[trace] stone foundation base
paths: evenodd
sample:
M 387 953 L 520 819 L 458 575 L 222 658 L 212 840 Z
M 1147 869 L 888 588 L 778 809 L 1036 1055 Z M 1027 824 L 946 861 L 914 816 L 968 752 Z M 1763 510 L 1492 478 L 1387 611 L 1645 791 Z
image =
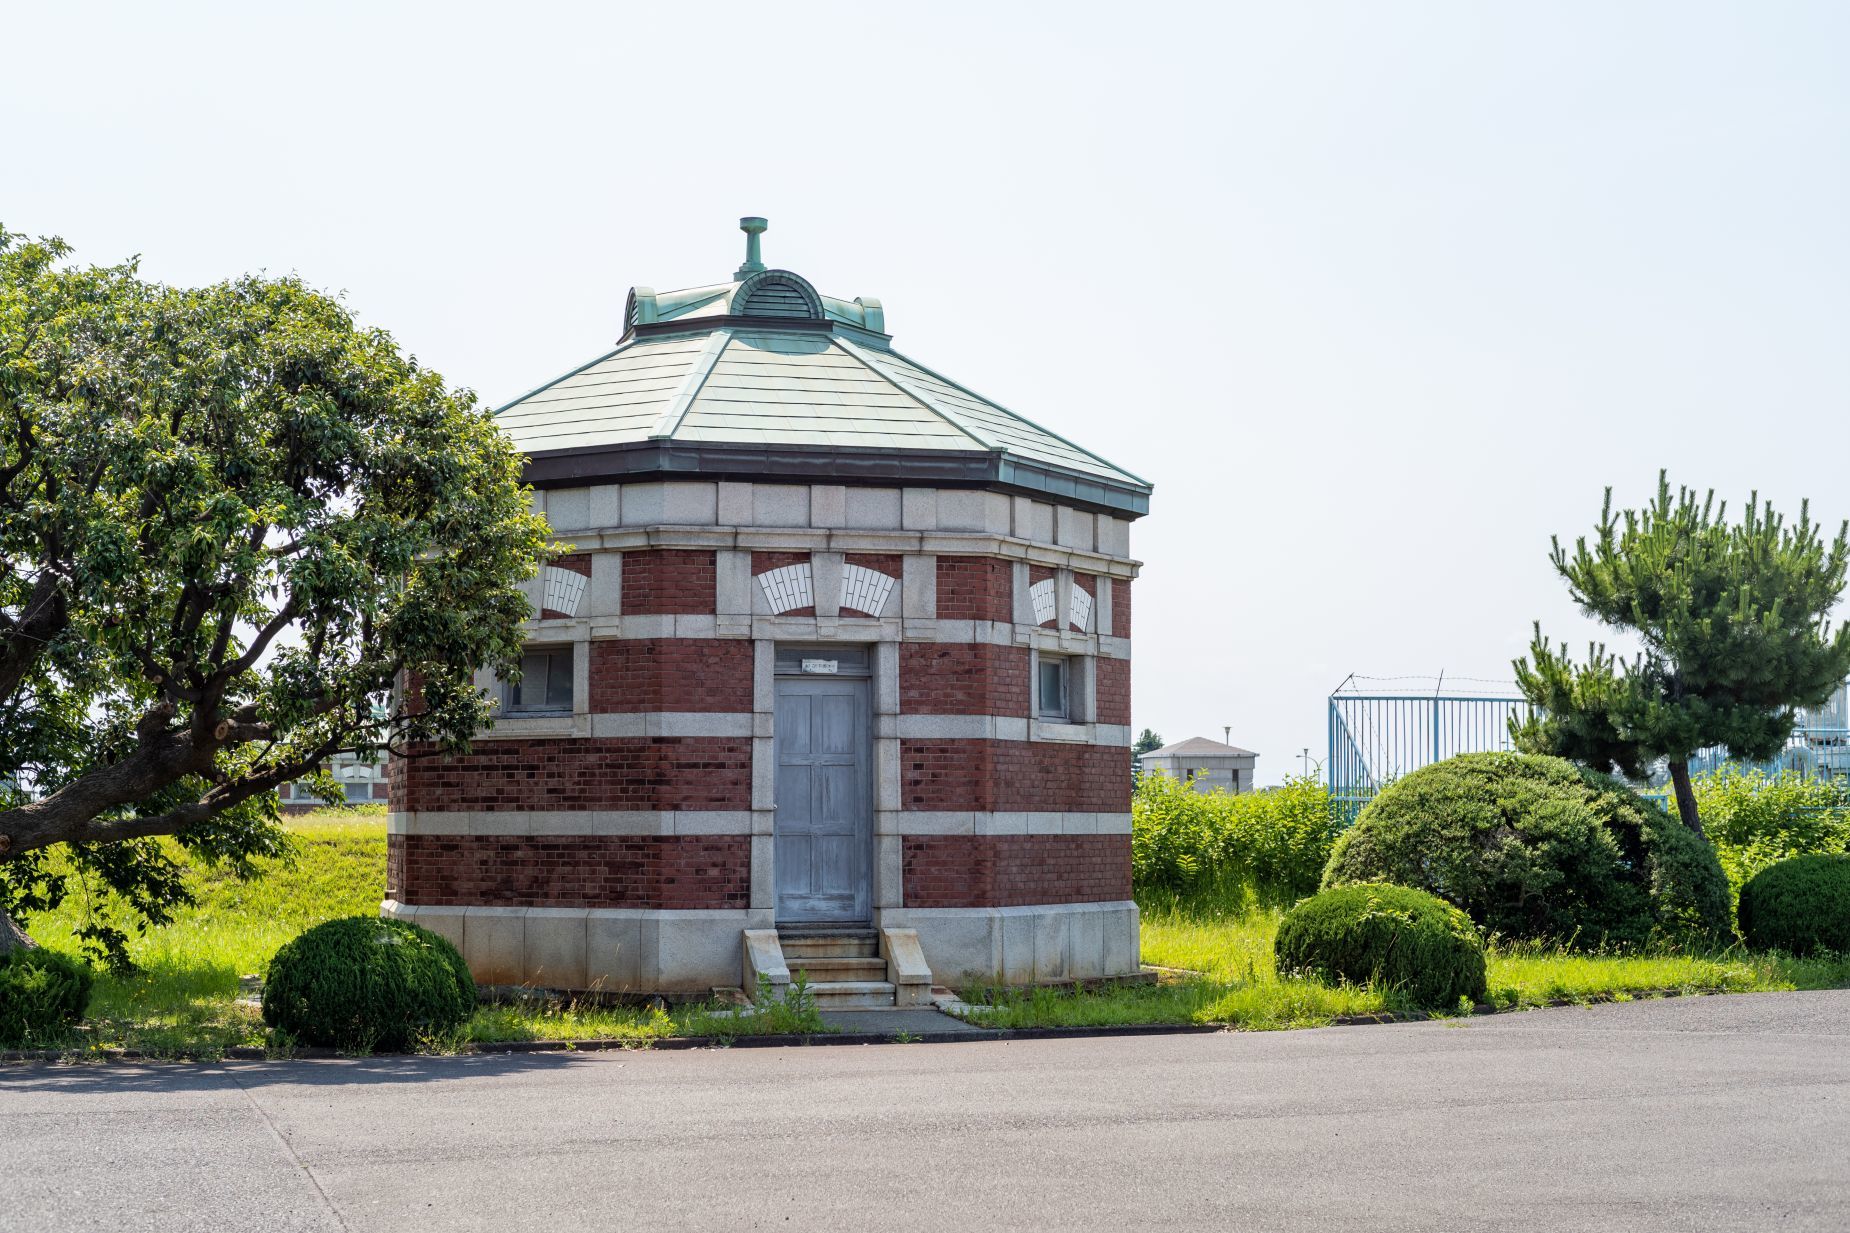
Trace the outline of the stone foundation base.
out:
M 1134 901 L 991 908 L 886 908 L 879 913 L 882 926 L 914 928 L 936 983 L 953 985 L 966 982 L 1022 985 L 1130 975 L 1140 972 L 1139 913 Z
M 773 928 L 771 910 L 686 910 L 441 907 L 407 905 L 388 899 L 381 904 L 381 915 L 410 921 L 448 938 L 460 950 L 478 984 L 613 992 L 710 992 L 714 987 L 738 985 L 743 930 Z
M 479 985 L 629 993 L 702 994 L 739 983 L 744 930 L 776 928 L 772 910 L 684 910 L 418 906 L 387 899 L 380 914 L 425 926 L 456 944 Z M 1128 901 L 993 908 L 888 908 L 876 910 L 876 928 L 913 928 L 935 984 L 1035 984 L 1127 976 L 1139 973 L 1138 907 Z

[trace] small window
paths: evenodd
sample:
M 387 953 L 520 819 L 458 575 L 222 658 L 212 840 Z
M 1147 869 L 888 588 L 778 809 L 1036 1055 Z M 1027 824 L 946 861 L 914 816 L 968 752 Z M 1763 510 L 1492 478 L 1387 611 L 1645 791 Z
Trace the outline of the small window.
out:
M 529 649 L 521 659 L 521 680 L 503 686 L 504 709 L 513 714 L 572 712 L 573 705 L 573 651 L 571 647 Z
M 1068 658 L 1044 655 L 1039 658 L 1039 690 L 1038 713 L 1041 719 L 1063 721 L 1069 719 L 1070 665 Z

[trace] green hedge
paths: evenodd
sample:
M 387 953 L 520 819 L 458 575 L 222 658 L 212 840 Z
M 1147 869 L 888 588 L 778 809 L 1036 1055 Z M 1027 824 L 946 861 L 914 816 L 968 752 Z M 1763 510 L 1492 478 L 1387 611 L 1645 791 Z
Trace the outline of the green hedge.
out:
M 1727 938 L 1730 923 L 1728 886 L 1713 848 L 1671 816 L 1611 777 L 1587 772 L 1561 759 L 1506 753 L 1462 755 L 1415 771 L 1379 792 L 1336 844 L 1324 875 L 1324 886 L 1383 880 L 1427 890 L 1463 909 L 1484 929 L 1506 937 L 1588 945 L 1639 945 L 1659 941 L 1711 944 Z
M 262 997 L 264 1021 L 308 1044 L 332 1047 L 351 1052 L 404 1052 L 454 1032 L 472 1015 L 476 1002 L 476 988 L 464 960 L 446 938 L 407 922 L 358 915 L 315 925 L 281 947 L 270 962 Z
M 1291 778 L 1281 787 L 1240 794 L 1224 792 L 1201 793 L 1159 772 L 1139 778 L 1132 804 L 1132 841 L 1134 880 L 1139 893 L 1154 891 L 1184 896 L 1208 893 L 1232 886 L 1251 887 L 1270 897 L 1292 900 L 1316 888 L 1337 830 L 1328 790 L 1312 779 Z
M 82 1019 L 92 990 L 93 974 L 87 963 L 41 947 L 15 949 L 0 957 L 0 1047 L 11 1048 L 57 1046 L 68 1036 L 70 1028 Z
M 1463 998 L 1478 1001 L 1486 993 L 1486 960 L 1483 939 L 1467 915 L 1443 900 L 1420 890 L 1381 883 L 1349 884 L 1317 893 L 1284 914 L 1275 938 L 1275 957 L 1280 974 L 1307 973 L 1328 982 L 1345 981 L 1396 990 L 1419 1007 L 1449 1008 Z
M 1739 920 L 1742 937 L 1756 950 L 1778 950 L 1802 957 L 1823 951 L 1850 955 L 1850 855 L 1805 855 L 1781 861 L 1761 870 L 1742 887 L 1739 900 Z

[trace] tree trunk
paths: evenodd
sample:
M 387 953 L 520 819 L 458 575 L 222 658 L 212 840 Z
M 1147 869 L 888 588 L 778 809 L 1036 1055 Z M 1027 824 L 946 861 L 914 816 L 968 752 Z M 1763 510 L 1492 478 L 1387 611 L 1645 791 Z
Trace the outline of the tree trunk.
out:
M 4 910 L 0 910 L 0 958 L 17 949 L 32 948 L 37 945 L 23 929 Z
M 1699 836 L 1704 834 L 1698 812 L 1697 803 L 1690 777 L 1687 760 L 1671 760 L 1668 764 L 1678 812 L 1684 824 Z

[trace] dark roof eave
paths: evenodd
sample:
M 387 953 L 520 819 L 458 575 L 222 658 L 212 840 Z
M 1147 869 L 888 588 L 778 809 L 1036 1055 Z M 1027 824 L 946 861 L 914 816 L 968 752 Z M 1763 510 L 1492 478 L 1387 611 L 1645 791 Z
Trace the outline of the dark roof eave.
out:
M 751 481 L 828 482 L 866 486 L 914 486 L 983 489 L 1026 495 L 1132 521 L 1148 513 L 1150 488 L 1121 483 L 1001 453 L 935 450 L 893 450 L 868 448 L 656 440 L 597 447 L 539 451 L 529 455 L 522 475 L 525 481 L 539 488 L 577 486 L 600 482 L 632 482 L 652 477 Z

